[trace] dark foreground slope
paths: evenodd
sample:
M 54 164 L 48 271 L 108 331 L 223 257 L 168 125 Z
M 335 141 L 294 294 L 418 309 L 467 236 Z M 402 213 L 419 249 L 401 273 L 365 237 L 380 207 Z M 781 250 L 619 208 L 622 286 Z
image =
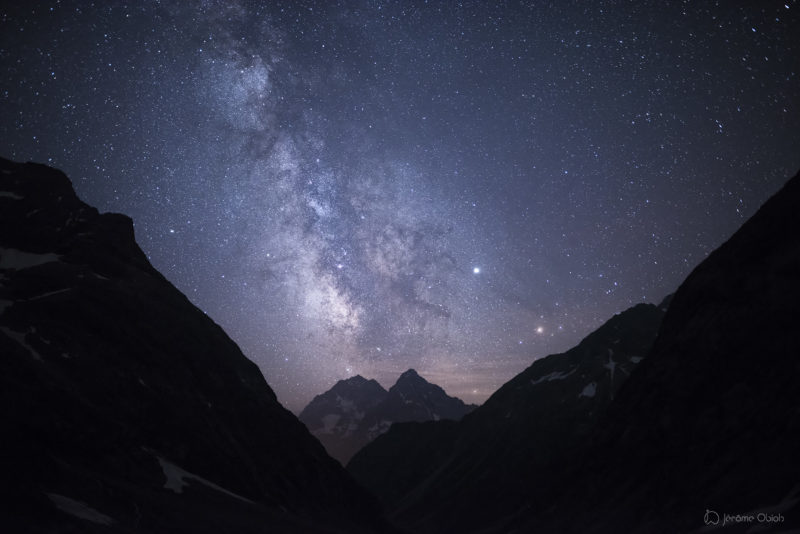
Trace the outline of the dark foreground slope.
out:
M 724 532 L 800 532 L 800 337 L 797 326 L 800 313 L 800 176 L 795 177 L 757 212 L 734 236 L 699 265 L 676 292 L 652 352 L 622 389 L 577 469 L 566 475 L 551 500 L 552 513 L 531 510 L 517 532 Z M 743 517 L 744 522 L 725 522 L 724 514 Z
M 538 360 L 502 387 L 485 403 L 458 423 L 397 424 L 356 455 L 348 465 L 348 470 L 364 485 L 381 498 L 398 524 L 413 532 L 447 533 L 454 532 L 477 532 L 511 520 L 529 501 L 532 488 L 582 442 L 629 375 L 651 348 L 663 315 L 663 306 L 640 304 L 612 318 L 570 351 Z
M 152 267 L 135 242 L 130 218 L 98 212 L 77 199 L 65 175 L 44 166 L 0 161 L 0 468 L 0 532 L 277 532 L 381 532 L 383 524 L 374 502 L 360 489 L 292 414 L 280 406 L 257 367 L 247 359 L 225 333 Z

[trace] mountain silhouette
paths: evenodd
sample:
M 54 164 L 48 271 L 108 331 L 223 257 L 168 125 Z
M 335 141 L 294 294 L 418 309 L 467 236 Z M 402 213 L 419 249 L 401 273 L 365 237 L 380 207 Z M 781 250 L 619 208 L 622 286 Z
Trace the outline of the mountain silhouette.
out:
M 0 160 L 0 407 L 0 524 L 9 532 L 260 532 L 317 533 L 382 532 L 388 530 L 373 498 L 360 489 L 289 411 L 281 406 L 256 365 L 247 359 L 225 332 L 154 269 L 135 242 L 132 221 L 124 215 L 101 213 L 79 200 L 65 174 L 45 166 Z
M 793 178 L 758 210 L 734 235 L 691 272 L 675 294 L 652 351 L 621 390 L 573 468 L 551 487 L 548 513 L 543 508 L 528 510 L 515 525 L 515 529 L 569 532 L 706 532 L 704 517 L 753 516 L 752 521 L 726 523 L 721 532 L 794 532 L 800 527 L 800 463 L 793 461 L 800 449 L 800 338 L 795 330 L 800 312 L 800 225 L 796 224 L 800 203 L 800 175 Z

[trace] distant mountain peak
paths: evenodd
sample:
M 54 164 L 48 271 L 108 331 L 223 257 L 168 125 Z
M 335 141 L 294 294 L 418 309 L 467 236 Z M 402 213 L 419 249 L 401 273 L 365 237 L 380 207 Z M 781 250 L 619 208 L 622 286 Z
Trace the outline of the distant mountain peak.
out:
M 407 369 L 387 392 L 377 381 L 357 376 L 338 381 L 333 388 L 317 396 L 301 413 L 299 418 L 323 444 L 331 455 L 344 463 L 363 446 L 379 435 L 387 431 L 394 422 L 427 421 L 443 419 L 457 420 L 473 409 L 473 405 L 466 405 L 459 399 L 449 396 L 441 387 L 426 380 L 413 369 Z
M 341 380 L 340 382 L 357 383 L 365 383 L 371 381 L 360 375 L 355 375 L 351 377 L 346 379 Z
M 368 380 L 362 376 L 358 374 L 353 376 L 346 379 L 340 380 L 343 382 L 365 382 Z
M 432 386 L 437 388 L 439 387 L 429 382 L 415 371 L 414 369 L 410 369 L 402 373 L 390 391 L 395 388 L 399 387 Z
M 422 378 L 420 376 L 415 369 L 411 368 L 401 374 L 398 380 L 401 379 L 411 377 L 418 377 Z
M 378 382 L 373 379 L 368 379 L 360 375 L 355 375 L 355 376 L 340 380 L 328 391 L 334 391 L 358 389 L 369 388 L 378 388 L 381 390 L 386 391 Z

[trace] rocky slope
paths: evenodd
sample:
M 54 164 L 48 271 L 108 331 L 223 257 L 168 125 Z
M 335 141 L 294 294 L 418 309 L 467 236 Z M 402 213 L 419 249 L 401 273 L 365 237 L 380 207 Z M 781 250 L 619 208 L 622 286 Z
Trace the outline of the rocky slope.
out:
M 281 407 L 257 367 L 247 359 L 225 333 L 152 267 L 135 242 L 132 221 L 123 215 L 101 214 L 78 199 L 65 175 L 48 167 L 0 160 L 0 427 L 0 530 L 11 532 L 284 532 L 291 533 L 378 532 L 386 529 L 374 501 L 359 488 L 291 413 Z
M 346 464 L 357 451 L 390 428 L 393 423 L 413 421 L 459 420 L 475 406 L 465 404 L 459 399 L 448 396 L 442 388 L 425 380 L 415 370 L 411 369 L 402 374 L 387 393 L 375 380 L 367 380 L 359 376 L 338 382 L 330 391 L 316 397 L 301 413 L 299 418 L 323 444 L 331 456 Z

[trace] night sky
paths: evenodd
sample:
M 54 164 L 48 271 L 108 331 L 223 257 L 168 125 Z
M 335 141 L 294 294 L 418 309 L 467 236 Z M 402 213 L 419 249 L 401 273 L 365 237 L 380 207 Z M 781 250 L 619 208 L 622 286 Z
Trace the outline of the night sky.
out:
M 177 0 L 116 2 L 2 2 L 0 16 L 0 157 L 49 163 L 70 175 L 80 198 L 104 211 L 121 212 L 133 217 L 138 242 L 158 269 L 225 330 L 260 367 L 281 401 L 295 412 L 338 380 L 358 373 L 389 386 L 409 367 L 468 402 L 479 402 L 538 357 L 566 350 L 614 314 L 638 302 L 658 302 L 800 168 L 800 1 L 599 1 L 461 2 L 230 2 Z

